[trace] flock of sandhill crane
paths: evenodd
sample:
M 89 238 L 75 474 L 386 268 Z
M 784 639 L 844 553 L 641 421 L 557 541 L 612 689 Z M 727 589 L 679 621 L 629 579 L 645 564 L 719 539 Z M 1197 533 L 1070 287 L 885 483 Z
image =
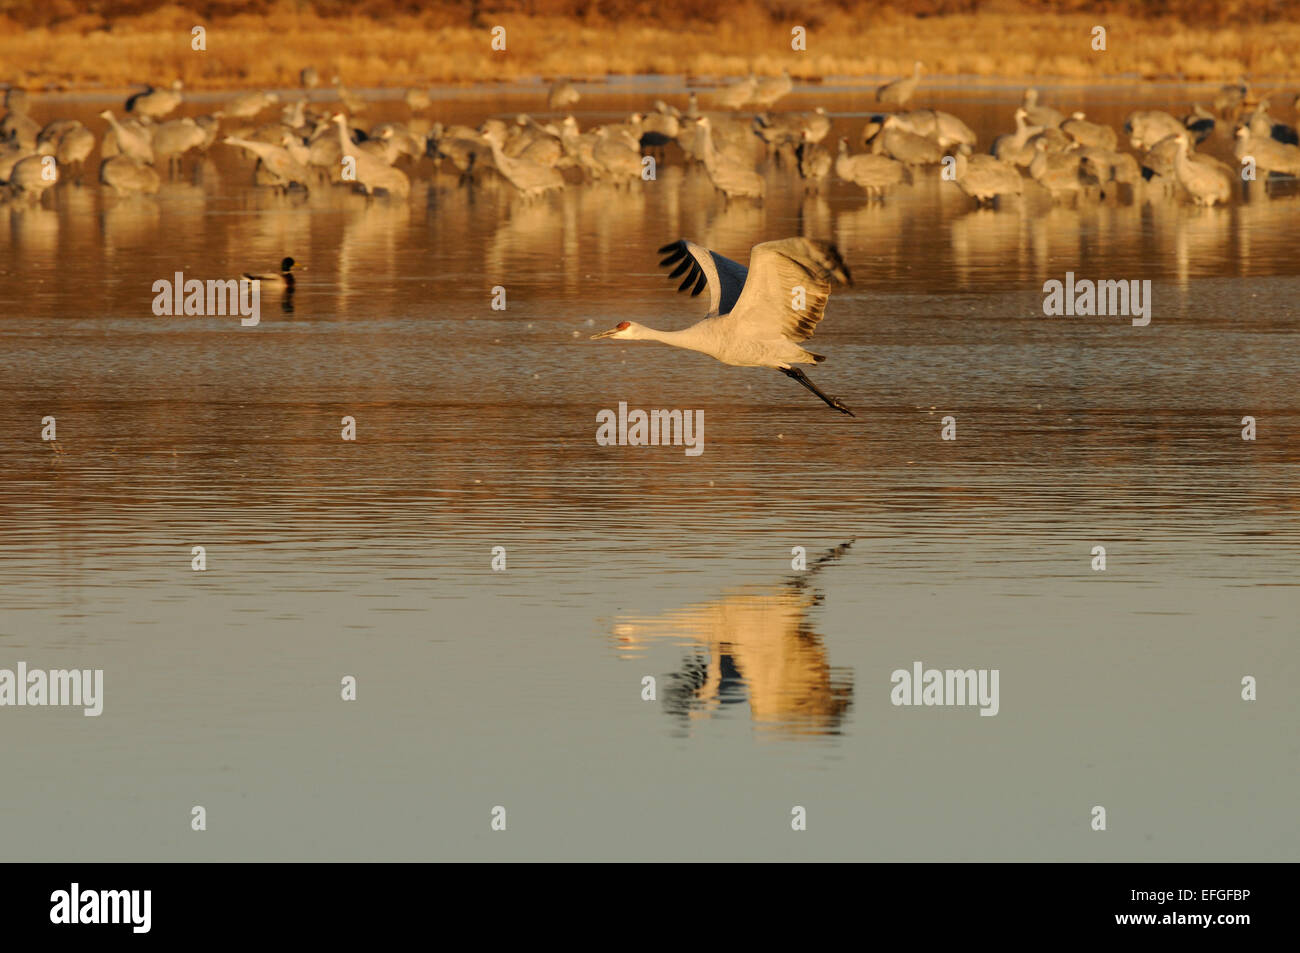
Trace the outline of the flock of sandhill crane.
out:
M 875 100 L 894 109 L 867 117 L 856 154 L 845 136 L 833 153 L 823 145 L 833 130 L 827 111 L 774 112 L 769 109 L 794 89 L 791 75 L 745 78 L 714 93 L 713 111 L 703 112 L 693 92 L 684 112 L 660 100 L 648 111 L 582 131 L 573 115 L 545 123 L 523 113 L 512 122 L 490 117 L 477 128 L 434 122 L 421 115 L 432 106 L 428 92 L 412 88 L 404 97 L 412 115 L 407 122 L 385 121 L 362 130 L 349 120 L 368 106 L 335 79 L 337 107 L 319 112 L 306 94 L 244 93 L 209 115 L 168 119 L 182 104 L 182 84 L 147 89 L 128 98 L 123 119 L 106 109 L 98 179 L 119 195 L 158 192 L 160 164 L 173 176 L 188 153 L 206 151 L 219 141 L 254 158 L 253 183 L 289 192 L 340 186 L 401 201 L 411 193 L 411 172 L 422 159 L 451 164 L 466 184 L 483 174 L 497 174 L 529 202 L 581 180 L 637 184 L 672 145 L 687 161 L 698 162 L 725 200 L 762 200 L 768 180 L 764 163 L 794 168 L 806 189 L 819 190 L 833 175 L 875 199 L 912 181 L 920 169 L 938 170 L 980 205 L 1039 189 L 1056 201 L 1092 201 L 1128 193 L 1148 201 L 1181 198 L 1203 206 L 1226 202 L 1242 187 L 1242 171 L 1194 149 L 1222 124 L 1233 129 L 1236 156 L 1258 176 L 1300 176 L 1300 143 L 1295 128 L 1269 115 L 1269 97 L 1255 97 L 1244 78 L 1219 90 L 1211 111 L 1196 105 L 1182 119 L 1161 110 L 1137 110 L 1127 117 L 1122 132 L 1136 154 L 1121 149 L 1120 133 L 1076 110 L 1068 115 L 1043 103 L 1031 87 L 1013 113 L 1014 129 L 994 139 L 987 153 L 977 153 L 977 136 L 961 118 L 941 110 L 907 108 L 922 81 L 924 64 L 917 61 L 911 74 L 878 88 Z M 658 342 L 712 356 L 724 364 L 779 369 L 841 414 L 854 415 L 841 401 L 820 391 L 797 366 L 825 360 L 803 347 L 824 315 L 832 284 L 850 281 L 848 269 L 833 244 L 801 237 L 755 245 L 748 267 L 684 239 L 661 249 L 684 290 L 710 293 L 707 317 L 685 330 L 663 331 L 626 321 L 594 338 Z M 30 117 L 27 94 L 11 87 L 0 127 L 0 176 L 9 196 L 35 200 L 58 183 L 63 169 L 81 170 L 96 148 L 96 134 L 79 121 L 59 118 L 41 125 Z M 278 273 L 245 275 L 289 295 L 294 287 L 293 258 L 285 257 Z M 581 98 L 572 82 L 556 82 L 546 97 L 552 114 L 569 109 Z M 808 298 L 797 311 L 789 296 L 797 285 Z M 319 83 L 314 69 L 302 73 L 304 90 Z
M 1209 110 L 1197 105 L 1183 118 L 1156 109 L 1131 112 L 1122 131 L 1133 151 L 1123 151 L 1119 132 L 1076 111 L 1066 114 L 1040 102 L 1031 88 L 1011 117 L 1015 126 L 980 153 L 975 133 L 957 116 L 936 109 L 907 109 L 923 79 L 923 64 L 917 61 L 912 74 L 878 88 L 875 100 L 894 109 L 869 116 L 857 140 L 841 137 L 833 150 L 824 146 L 833 126 L 827 111 L 773 112 L 770 108 L 794 89 L 791 75 L 745 78 L 714 92 L 708 113 L 693 92 L 684 111 L 660 101 L 627 119 L 582 130 L 572 114 L 558 121 L 488 119 L 476 128 L 431 121 L 422 115 L 432 104 L 425 90 L 406 91 L 410 120 L 381 122 L 363 130 L 354 119 L 368 105 L 334 79 L 336 108 L 320 112 L 308 91 L 320 81 L 315 69 L 304 69 L 300 93 L 247 92 L 210 114 L 169 119 L 183 103 L 181 83 L 143 90 L 126 100 L 124 117 L 105 110 L 98 180 L 117 194 L 158 192 L 161 168 L 174 175 L 184 158 L 220 143 L 242 150 L 254 161 L 253 182 L 278 190 L 311 190 L 335 184 L 401 199 L 408 196 L 416 163 L 425 158 L 452 165 L 466 182 L 494 172 L 530 201 L 582 179 L 631 183 L 646 177 L 647 157 L 663 161 L 671 144 L 689 161 L 701 163 L 711 182 L 727 199 L 763 199 L 768 180 L 760 171 L 767 159 L 796 170 L 806 189 L 820 189 L 833 175 L 876 199 L 911 181 L 920 169 L 935 168 L 982 205 L 1041 186 L 1055 200 L 1078 202 L 1138 190 L 1148 199 L 1181 197 L 1202 206 L 1226 202 L 1243 187 L 1242 172 L 1196 149 L 1217 128 L 1233 130 L 1236 156 L 1260 178 L 1300 175 L 1300 144 L 1294 127 L 1270 115 L 1268 96 L 1254 96 L 1245 78 L 1221 88 Z M 29 97 L 22 89 L 9 88 L 0 127 L 0 178 L 9 197 L 38 198 L 72 170 L 78 181 L 97 144 L 97 133 L 75 119 L 57 119 L 41 124 L 31 118 Z M 551 112 L 565 111 L 581 98 L 572 82 L 556 82 L 546 97 Z

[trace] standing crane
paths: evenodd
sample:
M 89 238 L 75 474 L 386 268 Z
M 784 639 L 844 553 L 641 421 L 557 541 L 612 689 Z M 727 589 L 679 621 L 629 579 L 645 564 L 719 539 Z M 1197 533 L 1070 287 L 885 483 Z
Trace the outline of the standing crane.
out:
M 1188 193 L 1196 204 L 1211 206 L 1217 202 L 1226 204 L 1231 194 L 1232 182 L 1219 173 L 1215 168 L 1206 166 L 1188 159 L 1189 138 L 1187 133 L 1180 133 L 1175 139 L 1177 150 L 1175 154 L 1174 167 L 1176 179 Z
M 150 85 L 143 91 L 133 95 L 125 102 L 125 112 L 155 120 L 160 119 L 172 112 L 181 104 L 182 98 L 181 91 L 183 87 L 181 80 L 176 79 L 169 88 L 156 88 Z
M 738 197 L 762 199 L 765 193 L 765 181 L 752 167 L 738 161 L 729 153 L 719 151 L 714 144 L 711 123 L 708 117 L 701 117 L 695 121 L 702 131 L 703 159 L 706 171 L 715 188 L 722 192 L 727 200 Z
M 879 87 L 876 93 L 877 101 L 885 104 L 904 105 L 912 98 L 920 81 L 924 64 L 920 61 L 915 61 L 912 76 L 898 79 Z
M 726 87 L 715 95 L 715 101 L 718 107 L 727 110 L 739 110 L 752 100 L 757 88 L 757 79 L 752 75 Z
M 341 113 L 337 113 L 331 118 L 337 127 L 341 156 L 352 159 L 355 167 L 355 181 L 361 185 L 367 193 L 372 195 L 378 190 L 386 191 L 389 195 L 405 199 L 410 194 L 410 182 L 405 174 L 353 143 L 347 129 L 346 117 Z M 236 143 L 247 148 L 246 143 Z
M 151 165 L 155 160 L 151 138 L 142 128 L 120 124 L 110 110 L 105 110 L 99 114 L 108 121 L 115 138 L 119 154 L 126 155 L 138 162 Z
M 802 385 L 831 407 L 849 416 L 857 416 L 837 398 L 826 395 L 795 365 L 821 363 L 826 357 L 808 351 L 799 345 L 811 337 L 824 315 L 833 280 L 849 285 L 852 279 L 835 245 L 826 242 L 797 237 L 754 245 L 748 267 L 685 239 L 660 247 L 661 266 L 677 265 L 670 278 L 686 275 L 678 289 L 698 296 L 707 286 L 710 297 L 710 311 L 704 319 L 681 331 L 661 331 L 626 320 L 590 339 L 649 340 L 703 353 L 731 366 L 775 368 Z

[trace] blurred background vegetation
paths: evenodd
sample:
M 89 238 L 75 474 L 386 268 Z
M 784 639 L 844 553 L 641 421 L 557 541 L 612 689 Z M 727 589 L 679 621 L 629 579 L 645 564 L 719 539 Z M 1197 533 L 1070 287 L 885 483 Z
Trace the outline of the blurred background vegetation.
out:
M 315 66 L 324 78 L 364 87 L 505 81 L 542 76 L 597 80 L 612 74 L 717 77 L 778 73 L 784 69 L 805 83 L 829 77 L 888 77 L 910 72 L 914 60 L 922 60 L 929 77 L 994 77 L 1015 82 L 1225 82 L 1245 74 L 1284 90 L 1300 84 L 1300 0 L 729 0 L 725 5 L 697 0 L 336 0 L 194 0 L 182 4 L 145 0 L 0 0 L 0 82 L 40 89 L 102 88 L 179 79 L 194 89 L 296 85 L 301 68 Z M 508 54 L 491 51 L 488 26 L 507 26 Z M 792 26 L 808 28 L 807 51 L 793 52 L 790 43 Z M 192 52 L 189 34 L 196 24 L 207 30 L 206 50 Z M 1090 45 L 1094 26 L 1106 26 L 1108 46 L 1101 54 Z
M 719 7 L 704 0 L 449 0 L 431 3 L 426 0 L 195 0 L 177 5 L 155 0 L 0 0 L 0 15 L 21 28 L 72 25 L 80 29 L 99 29 L 119 18 L 145 16 L 166 7 L 186 9 L 203 21 L 245 15 L 265 16 L 312 12 L 321 17 L 342 18 L 418 17 L 436 26 L 484 25 L 486 18 L 515 15 L 538 17 L 567 17 L 590 22 L 633 20 L 658 23 L 718 21 Z M 1135 18 L 1175 18 L 1187 24 L 1223 25 L 1272 22 L 1300 16 L 1298 0 L 828 0 L 803 3 L 796 0 L 751 0 L 726 7 L 727 19 L 766 17 L 772 21 L 814 25 L 828 14 L 853 14 L 864 19 L 883 12 L 918 18 L 977 13 L 1024 15 L 1079 14 L 1119 14 Z

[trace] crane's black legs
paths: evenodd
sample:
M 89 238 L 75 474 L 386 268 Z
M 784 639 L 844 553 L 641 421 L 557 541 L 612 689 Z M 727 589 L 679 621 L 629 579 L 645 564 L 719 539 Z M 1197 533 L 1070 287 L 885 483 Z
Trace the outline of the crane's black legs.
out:
M 779 369 L 782 373 L 795 380 L 813 393 L 829 406 L 852 417 L 857 416 L 837 398 L 829 397 L 811 382 L 801 370 L 795 367 Z

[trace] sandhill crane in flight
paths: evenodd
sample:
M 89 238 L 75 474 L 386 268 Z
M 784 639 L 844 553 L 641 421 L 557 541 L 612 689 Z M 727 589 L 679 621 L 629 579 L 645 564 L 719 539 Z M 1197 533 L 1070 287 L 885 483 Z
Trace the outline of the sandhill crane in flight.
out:
M 590 339 L 652 340 L 709 355 L 731 366 L 775 368 L 798 382 L 829 406 L 849 416 L 856 416 L 840 400 L 822 393 L 796 365 L 821 363 L 826 357 L 805 350 L 799 343 L 810 338 L 824 315 L 833 279 L 848 285 L 852 279 L 836 247 L 826 242 L 797 237 L 758 244 L 752 248 L 749 268 L 685 239 L 663 246 L 661 266 L 677 265 L 670 278 L 686 275 L 678 291 L 691 290 L 692 297 L 709 288 L 710 310 L 705 319 L 681 331 L 661 331 L 626 320 Z M 793 307 L 800 297 L 803 310 Z

